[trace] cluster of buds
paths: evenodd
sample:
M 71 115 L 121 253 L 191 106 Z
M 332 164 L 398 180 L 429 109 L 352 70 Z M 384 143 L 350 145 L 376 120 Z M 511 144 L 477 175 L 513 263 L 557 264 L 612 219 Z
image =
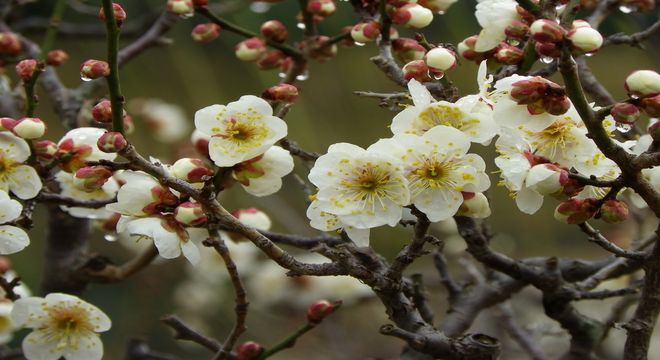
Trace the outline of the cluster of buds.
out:
M 619 223 L 626 220 L 629 214 L 629 210 L 627 204 L 622 201 L 614 199 L 608 199 L 603 202 L 596 216 L 607 223 Z
M 340 301 L 331 302 L 326 300 L 320 300 L 308 306 L 307 314 L 307 318 L 310 323 L 314 324 L 318 324 L 335 311 L 341 306 L 342 302 Z
M 115 20 L 117 25 L 120 27 L 125 20 L 127 16 L 127 15 L 125 11 L 121 5 L 117 3 L 112 3 L 112 9 Z M 100 21 L 101 19 L 104 23 L 106 21 L 106 17 L 105 12 L 103 7 L 102 6 L 98 14 Z
M 495 50 L 490 50 L 486 52 L 479 52 L 475 50 L 475 47 L 478 37 L 476 34 L 467 38 L 460 42 L 457 46 L 457 50 L 460 55 L 468 61 L 472 61 L 478 64 L 484 60 L 490 58 L 495 52 Z
M 192 0 L 167 0 L 167 11 L 171 13 L 179 16 L 183 18 L 191 18 L 194 14 L 194 7 L 195 5 Z
M 440 46 L 429 50 L 424 57 L 424 60 L 430 71 L 435 77 L 440 77 L 447 71 L 453 69 L 457 66 L 457 62 L 456 57 L 454 52 L 450 50 Z
M 433 12 L 429 9 L 421 5 L 414 2 L 395 2 L 396 6 L 399 3 L 403 3 L 403 5 L 391 7 L 390 12 L 390 16 L 393 23 L 403 25 L 410 28 L 417 29 L 423 28 L 429 25 L 433 19 Z
M 173 177 L 193 183 L 203 182 L 214 175 L 213 170 L 208 167 L 202 160 L 191 158 L 183 158 L 178 160 L 171 166 L 170 171 Z
M 408 81 L 411 79 L 414 79 L 420 82 L 428 82 L 432 80 L 429 74 L 430 73 L 429 68 L 424 60 L 414 60 L 405 64 L 402 69 L 403 75 L 405 80 Z
M 394 57 L 398 60 L 405 64 L 411 61 L 423 59 L 425 54 L 426 54 L 426 50 L 417 40 L 409 38 L 400 38 L 392 41 L 392 49 Z
M 331 39 L 327 36 L 319 36 L 309 41 L 300 43 L 299 47 L 303 52 L 307 52 L 310 58 L 318 62 L 322 63 L 327 61 L 331 59 L 336 56 L 338 49 L 336 44 L 326 45 L 325 43 Z M 283 65 L 282 70 L 286 72 L 286 71 Z
M 23 49 L 22 43 L 17 35 L 11 32 L 0 32 L 0 54 L 4 55 L 15 56 L 19 55 Z
M 505 42 L 503 42 L 496 47 L 494 55 L 495 59 L 500 63 L 504 64 L 509 65 L 517 64 L 523 60 L 524 54 L 523 50 L 517 47 Z
M 174 216 L 175 220 L 182 224 L 190 226 L 198 226 L 203 224 L 207 222 L 207 217 L 200 203 L 192 202 L 185 202 L 178 205 L 174 211 Z
M 556 208 L 554 214 L 555 219 L 561 222 L 569 224 L 580 224 L 592 218 L 596 214 L 599 209 L 599 201 L 591 198 L 583 199 L 571 198 L 560 203 Z
M 40 66 L 37 60 L 33 59 L 25 59 L 18 62 L 15 68 L 17 76 L 25 82 L 31 81 L 37 72 L 41 71 Z
M 109 168 L 101 165 L 95 166 L 86 166 L 79 169 L 74 173 L 73 180 L 73 185 L 79 189 L 88 192 L 92 192 L 101 189 L 108 180 L 113 175 L 113 171 Z
M 526 178 L 526 183 L 528 188 L 544 196 L 548 195 L 560 199 L 564 199 L 572 197 L 576 195 L 585 188 L 577 181 L 570 178 L 568 170 L 552 163 L 541 163 L 532 166 Z
M 642 110 L 650 117 L 656 117 L 660 116 L 660 74 L 652 70 L 639 70 L 632 73 L 626 78 L 624 85 L 626 90 L 632 99 L 628 102 L 617 103 L 612 108 L 610 112 L 616 122 L 622 125 L 622 128 L 629 128 L 640 118 Z
M 125 138 L 121 133 L 117 132 L 107 132 L 101 135 L 97 141 L 97 146 L 102 152 L 111 153 L 115 153 L 120 151 L 124 149 L 128 144 Z
M 17 136 L 29 140 L 36 139 L 41 137 L 45 134 L 47 127 L 45 123 L 41 119 L 29 117 L 23 118 L 17 120 L 4 117 L 6 118 L 0 118 L 0 130 L 6 131 L 10 131 Z
M 262 93 L 262 98 L 272 101 L 277 101 L 286 103 L 290 103 L 294 102 L 297 98 L 299 94 L 297 87 L 291 84 L 281 83 L 282 84 L 275 85 L 269 88 Z
M 63 50 L 59 49 L 55 49 L 48 52 L 46 60 L 46 64 L 52 66 L 59 66 L 63 64 L 69 59 L 69 55 Z
M 83 81 L 88 81 L 100 78 L 109 76 L 111 71 L 108 63 L 100 60 L 90 59 L 82 63 L 80 70 L 80 76 Z
M 214 23 L 206 23 L 202 24 L 199 24 L 194 27 L 191 33 L 191 36 L 195 42 L 206 43 L 213 41 L 220 35 L 221 27 Z
M 535 48 L 538 55 L 543 58 L 555 58 L 559 57 L 560 53 L 559 43 L 563 40 L 566 35 L 566 31 L 560 24 L 555 21 L 547 19 L 539 19 L 530 24 L 530 31 L 532 38 L 536 41 Z
M 57 152 L 58 148 L 57 149 L 57 144 L 52 141 L 48 140 L 42 140 L 34 142 L 34 153 L 38 160 L 43 161 L 48 161 L 52 160 L 55 156 Z
M 528 112 L 534 115 L 546 112 L 553 115 L 560 115 L 566 113 L 570 107 L 570 101 L 566 95 L 564 89 L 559 85 L 544 78 L 538 76 L 528 79 L 519 81 L 512 84 L 512 88 L 510 94 L 511 98 L 520 105 L 527 105 Z

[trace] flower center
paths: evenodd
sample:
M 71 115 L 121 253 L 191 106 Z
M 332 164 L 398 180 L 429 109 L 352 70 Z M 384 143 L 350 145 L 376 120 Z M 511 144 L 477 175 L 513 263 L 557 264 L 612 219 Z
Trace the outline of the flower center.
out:
M 375 164 L 369 162 L 353 169 L 351 174 L 340 183 L 345 189 L 345 196 L 348 201 L 357 201 L 361 202 L 363 207 L 368 207 L 373 209 L 377 202 L 382 204 L 382 200 L 389 199 L 393 197 L 392 189 L 393 185 L 391 174 L 383 165 Z
M 419 117 L 425 125 L 424 131 L 428 130 L 438 125 L 443 125 L 453 127 L 459 129 L 463 126 L 463 113 L 459 108 L 442 104 L 434 104 L 427 107 L 424 111 L 419 114 Z
M 532 143 L 537 149 L 537 154 L 547 157 L 551 159 L 566 148 L 568 143 L 572 142 L 575 138 L 570 131 L 575 127 L 575 123 L 569 118 L 563 118 L 554 122 L 548 127 L 534 135 L 534 140 Z
M 453 167 L 453 163 L 450 161 L 441 161 L 433 157 L 428 157 L 424 156 L 418 164 L 418 167 L 411 171 L 411 178 L 410 187 L 415 195 L 428 188 L 437 189 L 445 187 L 448 188 L 452 188 L 457 185 L 449 176 Z
M 87 310 L 77 305 L 70 306 L 63 304 L 57 304 L 44 310 L 49 314 L 50 322 L 45 329 L 47 337 L 57 341 L 57 350 L 61 350 L 65 348 L 78 348 L 80 344 L 80 336 L 86 333 L 93 332 L 93 326 L 90 321 L 89 314 Z

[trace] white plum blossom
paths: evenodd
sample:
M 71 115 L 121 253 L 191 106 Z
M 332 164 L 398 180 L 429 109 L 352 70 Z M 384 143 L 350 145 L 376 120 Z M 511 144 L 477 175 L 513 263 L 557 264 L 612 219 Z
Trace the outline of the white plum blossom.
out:
M 189 133 L 190 127 L 188 117 L 183 108 L 175 104 L 168 103 L 158 99 L 141 99 L 130 102 L 128 108 L 141 117 L 152 132 L 156 140 L 166 143 L 172 143 L 180 140 L 186 137 Z
M 505 30 L 513 21 L 519 18 L 516 8 L 518 4 L 513 0 L 480 0 L 476 7 L 475 15 L 479 24 L 482 28 L 475 45 L 475 51 L 480 52 L 484 52 L 495 48 L 500 42 L 504 41 L 506 37 Z
M 17 330 L 17 327 L 11 318 L 11 312 L 13 308 L 13 303 L 9 301 L 0 302 L 0 345 L 4 345 L 8 343 L 12 340 L 14 332 Z
M 26 232 L 22 229 L 12 225 L 0 225 L 0 254 L 4 255 L 11 254 L 21 251 L 31 243 Z M 5 191 L 0 190 L 0 224 L 5 224 L 15 220 L 20 217 L 23 207 L 18 201 L 11 199 Z
M 16 326 L 30 328 L 34 330 L 25 337 L 22 344 L 23 351 L 27 359 L 54 360 L 62 358 L 69 360 L 101 360 L 103 356 L 103 345 L 99 337 L 99 333 L 109 330 L 111 326 L 111 321 L 106 314 L 93 305 L 71 295 L 59 293 L 50 293 L 45 298 L 35 297 L 19 298 L 14 304 L 11 315 Z
M 278 146 L 272 146 L 263 154 L 257 157 L 240 163 L 234 166 L 232 170 L 232 177 L 239 182 L 246 191 L 252 195 L 261 197 L 273 194 L 280 190 L 282 183 L 282 177 L 290 173 L 294 167 L 294 162 L 292 157 L 288 151 Z
M 287 134 L 287 125 L 283 120 L 272 115 L 273 111 L 271 106 L 264 100 L 255 96 L 247 95 L 241 97 L 238 101 L 232 102 L 227 105 L 212 105 L 195 112 L 195 125 L 198 130 L 212 137 L 209 143 L 209 155 L 218 167 L 228 167 L 253 158 L 262 154 Z
M 396 158 L 400 163 L 407 179 L 411 197 L 410 202 L 433 222 L 444 220 L 456 214 L 463 201 L 462 192 L 482 192 L 489 188 L 491 182 L 485 172 L 485 163 L 481 157 L 475 154 L 468 154 L 470 140 L 464 133 L 452 127 L 439 125 L 432 128 L 421 136 L 410 134 L 399 134 L 389 139 L 382 139 L 372 146 L 374 150 L 389 154 Z
M 66 171 L 72 173 L 85 166 L 87 161 L 113 160 L 118 156 L 114 153 L 106 153 L 100 150 L 97 145 L 97 140 L 107 131 L 100 128 L 84 127 L 80 127 L 67 132 L 58 143 L 58 152 L 62 155 L 67 154 L 67 159 L 60 164 L 61 168 Z
M 306 213 L 307 216 L 310 220 L 310 226 L 321 231 L 325 231 L 344 230 L 351 240 L 358 246 L 368 246 L 369 244 L 370 229 L 361 229 L 342 223 L 338 216 L 321 210 L 321 202 L 318 200 L 313 200 L 309 206 Z
M 33 198 L 41 191 L 42 185 L 41 179 L 34 168 L 23 163 L 30 157 L 30 147 L 26 141 L 8 132 L 4 131 L 0 133 L 0 190 L 12 193 L 21 199 L 29 199 Z
M 117 181 L 114 177 L 110 177 L 101 188 L 90 192 L 82 190 L 75 186 L 73 182 L 73 174 L 61 171 L 54 176 L 59 185 L 61 195 L 66 197 L 84 201 L 109 201 L 114 199 L 119 189 L 119 185 Z M 97 219 L 105 219 L 110 217 L 114 212 L 108 210 L 103 207 L 99 208 L 80 207 L 60 205 L 61 209 L 67 212 L 72 216 L 80 218 Z

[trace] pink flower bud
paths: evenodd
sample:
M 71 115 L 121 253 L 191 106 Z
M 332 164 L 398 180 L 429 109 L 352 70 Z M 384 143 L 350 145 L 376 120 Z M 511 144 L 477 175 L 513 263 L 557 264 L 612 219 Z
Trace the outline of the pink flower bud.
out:
M 268 100 L 285 102 L 288 103 L 294 102 L 297 98 L 299 93 L 297 88 L 293 85 L 283 83 L 271 87 L 263 92 L 262 97 L 263 98 Z
M 402 69 L 404 78 L 406 80 L 415 79 L 420 82 L 428 82 L 432 80 L 429 74 L 429 68 L 424 60 L 414 60 L 404 65 Z
M 532 77 L 532 78 L 519 81 L 513 83 L 510 93 L 511 98 L 517 102 L 520 105 L 532 104 L 542 99 L 546 94 L 548 87 L 548 81 L 541 77 Z
M 424 60 L 431 71 L 436 72 L 444 72 L 452 69 L 456 67 L 456 57 L 453 51 L 447 49 L 443 47 L 437 47 L 428 51 L 425 56 Z
M 115 153 L 120 151 L 124 149 L 128 144 L 126 140 L 122 134 L 118 132 L 107 132 L 100 136 L 97 142 L 97 147 L 102 151 L 108 153 Z
M 120 4 L 116 3 L 113 3 L 112 6 L 113 13 L 115 18 L 115 20 L 118 26 L 121 26 L 122 24 L 125 20 L 127 16 L 127 15 L 123 8 Z M 105 22 L 106 20 L 105 12 L 103 7 L 102 6 L 99 12 L 99 19 L 100 19 Z
M 550 114 L 558 116 L 563 114 L 567 112 L 571 105 L 570 101 L 566 95 L 546 95 L 542 100 L 542 106 L 545 111 Z
M 401 24 L 411 28 L 417 29 L 426 27 L 433 21 L 433 13 L 428 9 L 420 5 L 412 3 L 407 4 L 394 9 L 390 15 L 393 23 L 397 24 Z
M 423 59 L 426 52 L 426 49 L 417 41 L 413 39 L 409 38 L 400 38 L 392 41 L 392 48 L 393 54 L 397 60 L 401 61 L 402 63 L 406 63 L 414 60 L 418 60 Z
M 652 70 L 638 70 L 628 76 L 625 81 L 625 87 L 628 93 L 632 95 L 641 97 L 652 96 L 660 94 L 660 74 Z
M 211 137 L 206 134 L 199 131 L 195 130 L 191 136 L 191 141 L 196 150 L 201 154 L 209 158 L 209 151 L 208 147 Z
M 653 117 L 655 118 L 660 117 L 660 94 L 652 96 L 646 97 L 640 100 L 640 106 L 649 117 Z
M 135 130 L 135 125 L 133 119 L 130 115 L 125 114 L 123 118 L 123 121 L 124 133 L 128 135 L 132 134 Z M 109 129 L 107 130 L 111 130 L 111 123 L 107 123 L 105 127 Z
M 91 59 L 82 63 L 80 73 L 82 79 L 87 81 L 100 78 L 105 77 L 110 75 L 110 68 L 108 63 L 104 61 Z
M 571 198 L 564 201 L 557 206 L 555 210 L 554 216 L 556 220 L 569 224 L 578 224 L 583 223 L 593 217 L 598 209 L 597 204 L 598 201 L 593 199 L 583 199 Z
M 612 200 L 606 200 L 602 205 L 599 212 L 600 218 L 604 221 L 608 223 L 618 223 L 623 221 L 627 219 L 629 214 L 629 210 L 627 204 L 623 201 L 611 199 Z
M 40 160 L 45 161 L 53 159 L 57 151 L 57 144 L 52 141 L 48 140 L 42 140 L 34 143 L 34 149 L 36 157 Z
M 69 58 L 69 55 L 64 50 L 56 49 L 57 50 L 52 50 L 48 52 L 46 62 L 47 65 L 55 66 L 59 66 L 66 62 Z
M 12 132 L 18 136 L 24 139 L 36 139 L 42 137 L 45 133 L 47 128 L 45 123 L 41 119 L 37 118 L 24 118 L 19 120 L 13 128 Z
M 184 17 L 189 17 L 193 15 L 194 11 L 194 6 L 192 0 L 167 0 L 167 11 L 176 15 Z
M 257 358 L 265 349 L 259 344 L 255 342 L 250 341 L 239 345 L 236 351 L 236 360 L 252 360 Z
M 505 32 L 508 38 L 519 40 L 524 40 L 529 32 L 529 26 L 524 22 L 517 20 L 515 20 L 506 27 Z
M 73 183 L 76 188 L 84 191 L 91 192 L 102 188 L 102 187 L 114 173 L 108 167 L 102 166 L 85 166 L 76 171 L 73 178 Z
M 616 103 L 611 110 L 611 114 L 616 122 L 624 124 L 632 124 L 642 115 L 638 107 L 632 104 L 628 103 Z
M 15 68 L 18 76 L 25 82 L 30 81 L 33 77 L 38 70 L 39 72 L 37 60 L 33 59 L 25 59 L 18 62 Z
M 505 43 L 501 43 L 497 48 L 495 53 L 495 57 L 497 61 L 503 64 L 513 65 L 519 63 L 523 58 L 524 54 L 523 50 L 509 44 Z
M 207 23 L 203 24 L 199 24 L 194 27 L 191 33 L 193 40 L 202 43 L 207 43 L 215 39 L 219 36 L 221 30 L 220 26 L 214 23 Z
M 307 314 L 307 318 L 310 323 L 319 323 L 325 318 L 332 313 L 341 305 L 341 301 L 335 302 L 332 303 L 326 300 L 320 300 L 308 306 Z
M 103 100 L 98 103 L 92 108 L 92 116 L 94 120 L 103 123 L 112 123 L 112 109 L 110 100 Z M 124 110 L 124 117 L 126 114 Z
M 458 44 L 457 48 L 458 52 L 461 56 L 467 60 L 472 61 L 479 63 L 489 57 L 490 52 L 482 53 L 484 52 L 478 52 L 474 50 L 475 45 L 478 38 L 477 34 L 467 38 Z
M 364 43 L 374 41 L 380 35 L 381 31 L 381 24 L 375 21 L 369 21 L 371 22 L 359 23 L 354 25 L 351 31 L 351 36 L 354 41 L 360 43 Z
M 15 127 L 18 122 L 18 120 L 6 117 L 2 117 L 4 118 L 0 118 L 0 130 L 5 131 L 10 131 Z
M 286 27 L 283 23 L 278 20 L 270 20 L 265 22 L 261 25 L 260 30 L 261 34 L 266 38 L 276 42 L 283 42 L 287 39 L 288 35 L 288 31 Z
M 463 202 L 459 208 L 456 215 L 463 216 L 480 219 L 485 218 L 491 215 L 491 211 L 487 197 L 482 193 L 469 193 L 463 192 Z
M 648 127 L 647 131 L 654 141 L 659 141 L 660 139 L 660 121 L 654 123 Z
M 11 56 L 16 56 L 20 54 L 23 49 L 22 43 L 17 35 L 11 32 L 0 32 L 0 54 L 3 54 Z
M 170 169 L 172 176 L 192 183 L 203 182 L 214 175 L 214 173 L 201 159 L 184 158 L 176 161 Z
M 570 31 L 567 35 L 567 39 L 571 41 L 571 44 L 574 49 L 580 52 L 586 53 L 590 53 L 596 51 L 602 46 L 603 42 L 603 37 L 597 30 L 590 27 L 578 27 Z
M 280 67 L 283 61 L 287 57 L 284 53 L 279 50 L 269 50 L 259 58 L 256 63 L 259 69 L 264 70 L 271 70 Z
M 560 48 L 555 43 L 545 42 L 536 42 L 535 45 L 535 50 L 537 54 L 541 57 L 554 58 L 558 58 L 561 54 Z
M 203 210 L 201 204 L 194 202 L 184 202 L 177 207 L 174 211 L 174 216 L 177 221 L 185 225 L 198 226 L 203 224 L 207 222 L 207 217 Z
M 237 44 L 235 49 L 235 53 L 237 58 L 243 61 L 255 61 L 261 57 L 266 51 L 266 44 L 264 40 L 260 38 L 254 37 L 245 40 Z
M 307 11 L 312 14 L 323 17 L 331 16 L 336 10 L 336 5 L 333 0 L 309 0 L 307 4 Z
M 544 42 L 555 43 L 559 42 L 564 39 L 565 31 L 561 25 L 554 21 L 546 19 L 540 19 L 533 22 L 530 26 L 530 31 L 534 40 L 538 42 Z

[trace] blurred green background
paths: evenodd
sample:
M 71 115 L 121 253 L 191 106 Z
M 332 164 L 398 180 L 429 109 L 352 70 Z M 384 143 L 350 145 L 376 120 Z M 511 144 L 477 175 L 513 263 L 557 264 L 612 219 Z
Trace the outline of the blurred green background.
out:
M 191 41 L 189 33 L 193 26 L 206 20 L 198 16 L 178 22 L 167 36 L 173 40 L 173 45 L 151 49 L 126 65 L 121 72 L 122 89 L 126 98 L 153 97 L 183 106 L 192 125 L 194 111 L 212 104 L 225 104 L 245 94 L 257 95 L 279 80 L 277 71 L 260 71 L 251 63 L 244 63 L 234 58 L 233 47 L 241 38 L 224 30 L 219 39 L 207 45 Z M 377 106 L 377 100 L 356 97 L 352 91 L 396 92 L 402 90 L 384 76 L 368 59 L 378 53 L 373 43 L 363 47 L 340 48 L 336 58 L 324 64 L 310 63 L 310 79 L 299 83 L 301 95 L 286 118 L 290 137 L 307 150 L 322 152 L 332 143 L 349 142 L 365 147 L 380 138 L 391 136 L 387 127 L 395 114 Z M 142 337 L 156 349 L 177 353 L 183 359 L 205 359 L 209 355 L 197 345 L 186 346 L 172 339 L 170 331 L 157 320 L 165 314 L 178 312 L 171 296 L 176 285 L 187 277 L 184 259 L 158 263 L 122 284 L 92 285 L 85 297 L 111 315 L 114 323 L 112 330 L 103 336 L 108 360 L 121 358 L 126 340 L 131 337 Z M 548 255 L 591 258 L 605 255 L 573 227 L 560 224 L 551 218 L 555 203 L 550 198 L 540 213 L 530 217 L 518 211 L 504 188 L 493 186 L 489 192 L 493 214 L 490 219 L 495 236 L 494 246 L 514 257 Z M 355 307 L 342 309 L 333 319 L 302 339 L 297 347 L 281 354 L 277 359 L 335 359 L 396 358 L 402 345 L 399 341 L 378 335 L 377 328 L 388 321 L 378 300 L 367 300 Z M 276 231 L 313 234 L 307 223 L 304 194 L 299 184 L 289 175 L 280 193 L 264 198 L 253 198 L 237 187 L 227 191 L 222 203 L 229 209 L 255 206 L 270 214 Z M 588 60 L 596 75 L 619 98 L 624 97 L 623 80 L 632 70 L 645 68 L 658 69 L 658 45 L 647 51 L 625 46 L 610 46 Z M 253 339 L 270 346 L 304 322 L 304 311 L 298 310 L 253 308 L 249 316 L 249 330 L 241 339 Z M 211 1 L 236 10 L 223 15 L 231 21 L 255 32 L 265 20 L 278 19 L 287 25 L 294 41 L 302 36 L 296 26 L 297 1 L 285 0 L 260 14 L 252 10 L 248 1 Z M 461 0 L 423 32 L 431 42 L 446 42 L 454 44 L 479 31 L 473 12 L 475 1 Z M 72 88 L 79 85 L 78 65 L 88 58 L 105 58 L 104 36 L 61 35 L 55 45 L 69 52 L 71 59 L 58 70 L 64 83 Z M 31 232 L 32 246 L 12 258 L 16 269 L 30 287 L 36 292 L 40 281 L 45 223 L 44 210 L 39 209 L 35 228 Z M 12 14 L 13 23 L 37 43 L 43 38 L 43 30 L 26 23 L 25 19 L 45 21 L 49 16 L 53 1 L 35 1 Z M 137 32 L 126 30 L 156 16 L 164 1 L 122 1 L 129 16 L 124 26 L 127 33 L 121 44 L 129 44 Z M 177 147 L 156 142 L 139 118 L 135 118 L 137 130 L 130 138 L 142 153 L 152 155 L 164 161 L 175 159 Z M 601 28 L 603 34 L 640 31 L 657 19 L 657 14 L 624 14 L 616 12 Z M 227 288 L 214 289 L 223 304 L 208 321 L 210 334 L 222 340 L 233 322 L 231 289 Z M 372 245 L 390 258 L 408 241 L 409 229 L 382 228 L 373 232 Z M 343 26 L 354 23 L 358 20 L 349 3 L 338 1 L 338 12 L 319 25 L 321 33 L 332 36 Z M 476 65 L 465 62 L 448 75 L 464 95 L 476 91 Z M 445 309 L 443 294 L 428 259 L 423 259 L 414 270 L 425 273 L 432 290 L 431 299 L 439 319 Z M 123 249 L 106 241 L 97 233 L 92 241 L 94 249 L 121 263 L 132 255 Z M 57 141 L 63 132 L 42 93 L 37 115 L 48 122 L 50 139 Z M 69 7 L 64 18 L 65 23 L 86 24 L 102 32 L 102 26 L 94 15 L 78 13 Z M 493 184 L 497 183 L 492 149 L 474 145 L 473 150 L 486 156 Z M 628 222 L 616 230 L 622 241 L 636 235 L 634 223 Z M 448 247 L 460 250 L 461 241 L 451 237 Z M 295 172 L 306 178 L 305 168 L 298 162 Z M 99 6 L 99 1 L 88 1 L 81 4 Z M 399 29 L 402 36 L 412 36 L 408 30 Z M 456 259 L 450 257 L 450 266 L 458 267 Z M 514 353 L 505 354 L 505 359 L 517 358 Z

